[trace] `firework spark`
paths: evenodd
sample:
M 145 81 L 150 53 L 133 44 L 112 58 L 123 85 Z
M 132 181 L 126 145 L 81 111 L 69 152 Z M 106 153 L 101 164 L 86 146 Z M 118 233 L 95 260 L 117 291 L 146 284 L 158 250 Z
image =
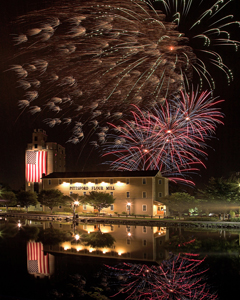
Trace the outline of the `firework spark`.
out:
M 108 123 L 115 132 L 108 135 L 108 140 L 105 144 L 103 156 L 111 156 L 115 157 L 111 164 L 112 169 L 125 170 L 160 170 L 164 176 L 182 175 L 182 173 L 196 170 L 196 166 L 203 165 L 201 158 L 207 155 L 203 150 L 206 146 L 206 141 L 214 135 L 217 124 L 222 124 L 222 113 L 215 106 L 223 101 L 212 97 L 210 92 L 205 91 L 200 94 L 192 92 L 190 96 L 185 92 L 181 92 L 180 97 L 171 101 L 167 101 L 165 105 L 158 108 L 154 108 L 152 112 L 141 110 L 136 107 L 132 112 L 133 120 L 127 121 L 122 120 L 122 126 Z
M 113 1 L 105 0 L 100 2 L 92 0 L 87 0 L 55 5 L 50 8 L 32 12 L 19 18 L 17 22 L 19 33 L 14 38 L 17 49 L 16 60 L 20 59 L 25 63 L 12 65 L 9 69 L 16 73 L 17 85 L 22 92 L 21 98 L 29 102 L 20 101 L 18 107 L 36 112 L 31 106 L 39 107 L 38 112 L 48 112 L 50 117 L 46 120 L 50 126 L 62 124 L 75 127 L 77 122 L 89 123 L 97 128 L 96 124 L 107 118 L 117 118 L 122 114 L 126 115 L 131 103 L 143 108 L 151 108 L 163 102 L 170 95 L 176 94 L 183 89 L 184 82 L 192 79 L 192 75 L 195 71 L 199 76 L 201 82 L 205 78 L 209 85 L 213 85 L 212 77 L 206 67 L 205 58 L 224 71 L 230 81 L 232 76 L 230 70 L 226 68 L 219 53 L 208 48 L 213 45 L 232 45 L 237 48 L 239 43 L 231 39 L 227 28 L 239 24 L 239 22 L 229 22 L 230 15 L 221 19 L 217 19 L 225 6 L 221 1 L 217 1 L 195 19 L 192 25 L 181 26 L 191 14 L 191 10 L 194 5 L 192 0 L 184 1 L 164 0 L 160 1 L 130 0 Z M 203 47 L 199 50 L 205 54 L 201 59 L 197 56 L 198 52 L 192 45 L 192 41 L 197 39 L 204 40 Z M 202 22 L 209 27 L 199 34 Z M 164 13 L 169 18 L 175 16 L 174 22 L 166 21 Z M 78 139 L 73 133 L 72 139 L 80 141 L 82 136 Z M 61 99 L 56 106 L 55 98 Z M 29 93 L 37 96 L 30 99 Z M 56 115 L 61 122 L 55 122 Z M 212 20 L 208 25 L 206 19 Z M 198 33 L 194 34 L 197 28 Z

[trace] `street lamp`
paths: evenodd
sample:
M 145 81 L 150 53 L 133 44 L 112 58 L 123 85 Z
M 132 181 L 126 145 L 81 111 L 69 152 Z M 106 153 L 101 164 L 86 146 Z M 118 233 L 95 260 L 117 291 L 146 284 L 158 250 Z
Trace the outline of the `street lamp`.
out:
M 130 213 L 131 203 L 129 202 L 127 204 L 128 206 L 129 214 L 130 216 Z

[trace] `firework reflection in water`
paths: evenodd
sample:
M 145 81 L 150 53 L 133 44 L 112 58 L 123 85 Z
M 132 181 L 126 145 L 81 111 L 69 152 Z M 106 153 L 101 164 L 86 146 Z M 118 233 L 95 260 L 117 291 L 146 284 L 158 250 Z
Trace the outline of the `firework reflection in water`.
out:
M 107 278 L 109 278 L 110 286 L 117 287 L 118 291 L 114 296 L 125 294 L 126 299 L 133 299 L 137 300 L 144 299 L 158 299 L 167 300 L 198 299 L 217 299 L 217 295 L 211 292 L 206 280 L 206 275 L 207 269 L 203 269 L 199 266 L 204 262 L 204 259 L 199 259 L 197 254 L 187 254 L 172 255 L 169 259 L 164 261 L 158 266 L 149 266 L 140 264 L 124 263 L 120 264 L 115 267 L 107 266 L 108 270 Z

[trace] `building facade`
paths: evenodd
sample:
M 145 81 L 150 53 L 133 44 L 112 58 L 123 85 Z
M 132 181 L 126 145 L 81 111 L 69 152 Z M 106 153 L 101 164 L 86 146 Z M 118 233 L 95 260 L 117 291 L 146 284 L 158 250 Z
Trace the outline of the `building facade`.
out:
M 41 129 L 35 129 L 32 135 L 32 142 L 28 144 L 25 153 L 25 190 L 27 190 L 39 192 L 42 188 L 42 178 L 43 174 L 47 175 L 53 172 L 65 172 L 65 148 L 58 144 L 53 142 L 47 142 L 47 135 L 45 131 Z
M 129 214 L 158 216 L 163 216 L 166 214 L 166 210 L 165 206 L 161 204 L 161 198 L 168 195 L 168 179 L 161 176 L 161 172 L 157 171 L 124 171 L 88 172 L 54 172 L 43 177 L 42 182 L 42 189 L 46 190 L 51 189 L 59 189 L 64 195 L 78 194 L 80 197 L 92 191 L 103 192 L 110 193 L 115 199 L 115 203 L 100 212 L 110 214 Z M 94 211 L 93 207 L 86 205 L 80 205 L 76 211 L 89 213 Z

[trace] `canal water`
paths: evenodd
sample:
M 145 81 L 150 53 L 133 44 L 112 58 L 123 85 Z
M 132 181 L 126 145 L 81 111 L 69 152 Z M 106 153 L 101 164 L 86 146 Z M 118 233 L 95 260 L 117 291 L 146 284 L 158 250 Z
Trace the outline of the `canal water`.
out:
M 184 269 L 172 263 L 174 257 L 184 257 L 188 264 L 193 263 L 192 268 L 193 275 L 205 285 L 205 289 L 210 295 L 215 293 L 219 296 L 215 299 L 238 299 L 240 276 L 240 261 L 239 230 L 173 227 L 157 227 L 120 224 L 75 223 L 63 221 L 51 221 L 19 220 L 15 218 L 0 218 L 0 264 L 1 280 L 0 299 L 126 299 L 130 293 L 119 293 L 120 289 L 127 285 L 131 287 L 129 291 L 136 289 L 135 294 L 142 292 L 148 288 L 146 282 L 151 281 L 151 288 L 156 285 L 156 277 L 146 280 L 145 275 L 141 275 L 143 271 L 155 270 L 167 262 L 166 267 L 177 276 L 184 276 Z M 194 288 L 191 276 L 186 277 L 185 283 Z M 137 280 L 138 285 L 130 285 Z M 206 296 L 202 299 L 214 299 Z M 182 297 L 175 299 L 192 299 Z

